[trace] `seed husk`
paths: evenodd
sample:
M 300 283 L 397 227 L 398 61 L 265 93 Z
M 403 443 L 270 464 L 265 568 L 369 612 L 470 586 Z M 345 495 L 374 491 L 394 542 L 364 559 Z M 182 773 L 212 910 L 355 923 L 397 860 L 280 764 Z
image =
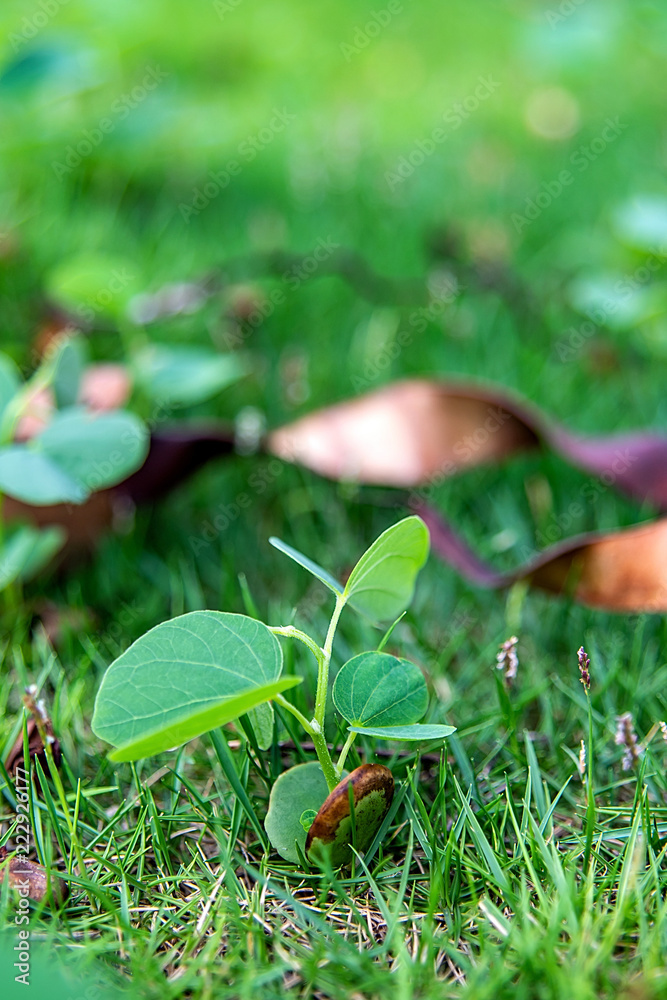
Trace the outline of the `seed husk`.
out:
M 310 828 L 306 841 L 306 855 L 309 860 L 316 862 L 328 859 L 334 868 L 350 864 L 353 857 L 353 845 L 361 854 L 367 850 L 381 825 L 390 807 L 394 792 L 394 780 L 391 771 L 382 764 L 364 764 L 352 772 L 338 784 L 322 804 Z M 351 814 L 351 799 L 354 807 L 354 823 Z

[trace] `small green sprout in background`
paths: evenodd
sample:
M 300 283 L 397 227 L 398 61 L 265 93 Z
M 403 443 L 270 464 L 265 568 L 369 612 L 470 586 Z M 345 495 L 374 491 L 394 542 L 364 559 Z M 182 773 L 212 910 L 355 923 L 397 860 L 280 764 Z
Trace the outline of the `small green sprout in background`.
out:
M 68 335 L 57 339 L 41 364 L 25 383 L 18 368 L 9 356 L 0 353 L 0 591 L 36 576 L 62 547 L 67 539 L 64 530 L 56 525 L 39 528 L 26 523 L 9 526 L 5 523 L 2 500 L 6 496 L 25 505 L 40 507 L 58 504 L 82 504 L 96 491 L 116 485 L 137 469 L 144 461 L 148 448 L 148 431 L 138 416 L 122 410 L 95 415 L 78 403 L 80 386 L 85 363 L 85 352 L 79 338 Z M 54 407 L 43 427 L 25 441 L 20 433 L 22 423 L 34 399 L 47 392 Z

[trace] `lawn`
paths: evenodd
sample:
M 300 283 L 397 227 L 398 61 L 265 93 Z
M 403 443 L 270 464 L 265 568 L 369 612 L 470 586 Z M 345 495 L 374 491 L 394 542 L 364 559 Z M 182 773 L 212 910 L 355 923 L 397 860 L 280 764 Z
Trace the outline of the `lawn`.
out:
M 173 421 L 257 419 L 270 429 L 407 376 L 468 377 L 518 394 L 573 431 L 602 435 L 639 428 L 660 433 L 667 423 L 662 377 L 667 356 L 667 205 L 663 102 L 667 10 L 653 2 L 476 3 L 225 0 L 210 2 L 4 0 L 0 68 L 0 346 L 28 377 L 39 361 L 35 346 L 59 308 L 79 317 L 92 361 L 125 362 L 156 342 L 238 354 L 246 374 L 218 394 L 165 411 L 138 389 L 128 405 L 157 432 Z M 330 480 L 265 454 L 238 454 L 209 463 L 154 503 L 136 506 L 87 553 L 0 592 L 2 761 L 22 733 L 24 688 L 37 685 L 62 748 L 60 775 L 31 782 L 31 858 L 68 875 L 69 898 L 30 908 L 31 983 L 37 996 L 102 998 L 460 998 L 464 1000 L 652 1000 L 667 997 L 667 781 L 665 625 L 661 614 L 614 614 L 518 584 L 504 591 L 478 588 L 432 556 L 420 572 L 413 602 L 388 639 L 387 651 L 418 664 L 429 685 L 429 721 L 458 727 L 446 743 L 399 743 L 360 736 L 347 765 L 379 760 L 395 774 L 395 808 L 384 837 L 363 859 L 337 872 L 287 862 L 269 847 L 263 825 L 271 789 L 283 770 L 316 756 L 285 712 L 278 712 L 273 748 L 260 753 L 237 723 L 137 762 L 116 764 L 91 726 L 95 698 L 108 666 L 147 630 L 176 615 L 207 609 L 251 615 L 273 626 L 293 624 L 322 643 L 333 608 L 331 592 L 267 541 L 277 535 L 343 580 L 374 538 L 409 512 L 403 492 Z M 610 531 L 656 517 L 654 506 L 622 497 L 547 448 L 438 481 L 431 498 L 476 552 L 502 570 L 582 531 Z M 356 653 L 377 647 L 385 630 L 346 610 L 333 647 L 332 674 Z M 317 677 L 311 655 L 294 639 L 281 639 L 286 671 L 305 678 L 288 696 L 303 713 L 313 713 Z M 198 283 L 212 293 L 189 311 L 147 319 L 147 296 L 176 283 Z M 17 900 L 5 881 L 2 892 L 2 996 L 24 995 L 14 976 Z M 15 844 L 16 786 L 3 773 L 0 846 Z M 616 718 L 630 712 L 640 748 L 624 768 Z M 507 683 L 496 666 L 499 646 L 517 635 L 518 675 Z M 577 650 L 590 656 L 590 692 L 581 682 Z M 339 748 L 347 731 L 331 717 L 325 735 Z

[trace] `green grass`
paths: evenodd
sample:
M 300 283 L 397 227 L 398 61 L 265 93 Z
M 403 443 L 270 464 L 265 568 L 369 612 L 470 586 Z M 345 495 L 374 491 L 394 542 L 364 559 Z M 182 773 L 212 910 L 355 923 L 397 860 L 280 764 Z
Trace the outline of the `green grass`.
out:
M 613 616 L 529 592 L 476 591 L 433 559 L 422 572 L 414 605 L 391 637 L 390 651 L 419 663 L 433 688 L 432 719 L 459 727 L 443 754 L 392 756 L 392 749 L 359 739 L 362 760 L 380 752 L 398 779 L 397 805 L 381 845 L 347 877 L 297 871 L 266 850 L 261 832 L 271 783 L 284 767 L 315 755 L 288 742 L 259 761 L 234 729 L 226 730 L 238 783 L 246 790 L 252 814 L 232 788 L 224 745 L 207 737 L 136 767 L 112 767 L 89 728 L 94 696 L 105 667 L 135 638 L 164 618 L 204 607 L 245 612 L 253 602 L 269 624 L 295 623 L 319 636 L 328 621 L 328 593 L 267 544 L 274 533 L 342 575 L 375 536 L 404 513 L 394 495 L 326 482 L 309 473 L 255 456 L 218 462 L 151 509 L 138 509 L 131 532 L 106 536 L 91 559 L 33 582 L 0 619 L 2 746 L 9 748 L 20 729 L 22 688 L 36 682 L 44 693 L 63 747 L 64 804 L 46 778 L 34 802 L 34 857 L 68 872 L 72 893 L 64 907 L 32 914 L 36 976 L 51 973 L 50 947 L 74 963 L 68 997 L 98 983 L 113 996 L 125 988 L 144 998 L 364 997 L 584 1000 L 600 997 L 652 1000 L 667 996 L 665 882 L 667 746 L 655 724 L 667 716 L 664 620 L 657 616 Z M 3 120 L 0 197 L 2 344 L 27 369 L 46 294 L 61 263 L 77 255 L 104 254 L 126 267 L 137 291 L 215 273 L 284 299 L 242 338 L 253 373 L 210 405 L 186 414 L 230 419 L 245 405 L 260 407 L 271 427 L 338 399 L 411 373 L 475 375 L 519 391 L 575 430 L 601 432 L 666 424 L 662 366 L 667 342 L 664 309 L 622 327 L 599 325 L 568 362 L 558 350 L 586 320 L 572 305 L 570 280 L 589 272 L 632 275 L 647 257 L 618 238 L 613 212 L 634 195 L 664 193 L 660 80 L 665 14 L 657 4 L 586 3 L 552 29 L 541 5 L 413 4 L 349 63 L 340 52 L 375 8 L 348 3 L 242 3 L 220 21 L 210 4 L 84 2 L 64 6 L 32 44 L 64 46 L 65 63 L 42 61 L 36 77 L 0 86 Z M 654 513 L 604 490 L 586 503 L 590 480 L 552 455 L 534 454 L 442 484 L 434 498 L 476 549 L 500 565 L 513 566 L 540 541 L 633 523 Z M 50 165 L 155 63 L 167 67 L 169 79 L 60 183 Z M 275 106 L 293 109 L 298 118 L 187 226 L 178 207 L 266 123 Z M 405 183 L 390 191 L 384 175 L 489 73 L 501 86 Z M 321 238 L 357 254 L 390 284 L 368 282 L 358 265 L 345 277 L 317 272 L 293 290 L 267 255 L 276 250 L 307 256 Z M 617 115 L 629 126 L 531 225 L 517 232 L 512 217 Z M 147 332 L 152 339 L 225 346 L 230 335 L 227 287 L 199 313 L 158 323 Z M 580 125 L 572 137 L 548 142 L 525 125 L 529 95 L 552 85 L 566 89 L 578 104 Z M 631 710 L 640 739 L 654 734 L 637 770 L 622 772 L 614 717 Z M 102 315 L 90 347 L 97 358 L 120 358 L 136 332 Z M 378 641 L 378 632 L 344 615 L 334 651 L 334 666 Z M 520 674 L 508 693 L 493 670 L 498 644 L 518 633 Z M 430 283 L 443 275 L 457 278 L 461 291 L 420 329 Z M 206 524 L 241 492 L 251 493 L 252 507 L 200 548 Z M 287 644 L 286 661 L 307 678 L 295 697 L 304 711 L 313 703 L 315 679 L 306 654 Z M 582 643 L 592 658 L 592 742 L 575 652 Z M 59 609 L 60 632 L 51 645 L 39 627 L 47 602 Z M 12 1 L 0 16 L 9 33 L 34 9 Z M 12 841 L 13 793 L 3 784 L 2 841 Z M 383 355 L 403 329 L 413 331 L 411 343 L 386 367 Z M 581 739 L 588 744 L 592 796 L 576 769 Z M 0 897 L 4 920 L 13 927 L 16 903 L 5 891 Z M 659 269 L 651 283 L 665 301 L 665 275 Z M 8 42 L 0 66 L 16 58 Z

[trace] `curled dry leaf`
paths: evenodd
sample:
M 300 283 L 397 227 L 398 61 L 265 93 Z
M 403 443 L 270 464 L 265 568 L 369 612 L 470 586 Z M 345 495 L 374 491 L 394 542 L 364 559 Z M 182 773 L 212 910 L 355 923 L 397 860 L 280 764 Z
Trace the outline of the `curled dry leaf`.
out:
M 34 718 L 30 718 L 27 724 L 28 746 L 30 760 L 38 759 L 43 770 L 48 775 L 49 769 L 41 734 Z M 10 751 L 5 763 L 6 771 L 13 776 L 18 768 L 22 768 L 24 764 L 23 732 L 21 732 Z M 56 766 L 60 766 L 61 754 L 59 741 L 55 737 L 52 746 L 53 758 Z M 52 737 L 54 736 L 51 722 L 48 718 L 45 723 L 47 733 Z
M 423 504 L 414 506 L 430 530 L 432 550 L 472 582 L 485 587 L 504 588 L 523 579 L 531 585 L 555 594 L 564 594 L 581 603 L 605 610 L 627 613 L 667 613 L 667 518 L 608 533 L 588 533 L 551 547 L 513 572 L 500 573 L 479 559 L 438 513 Z
M 304 465 L 323 476 L 369 484 L 412 488 L 457 472 L 469 466 L 498 459 L 519 450 L 535 446 L 538 438 L 525 422 L 507 410 L 500 397 L 481 391 L 475 396 L 452 386 L 416 379 L 393 384 L 353 400 L 318 411 L 272 433 L 268 438 L 268 450 L 282 459 Z
M 49 884 L 55 899 L 58 903 L 64 902 L 69 894 L 69 887 L 66 881 L 56 875 L 51 874 L 50 879 L 46 868 L 21 856 L 8 857 L 8 852 L 6 848 L 0 847 L 0 886 L 7 878 L 11 889 L 37 903 L 43 902 L 49 896 Z
M 317 813 L 306 838 L 306 856 L 313 861 L 327 857 L 334 868 L 349 864 L 353 858 L 352 843 L 361 854 L 368 849 L 390 808 L 394 793 L 394 779 L 390 770 L 382 764 L 364 764 L 345 777 L 327 797 Z M 351 817 L 350 801 L 352 797 L 354 805 L 354 826 Z
M 493 461 L 501 461 L 515 452 L 546 444 L 574 464 L 627 495 L 667 510 L 667 439 L 651 434 L 634 433 L 601 437 L 573 435 L 524 403 L 477 385 L 413 379 L 380 389 L 355 400 L 319 411 L 269 435 L 268 449 L 285 460 L 300 463 L 329 478 L 413 489 L 408 505 L 423 517 L 430 529 L 434 552 L 474 583 L 490 587 L 505 587 L 520 579 L 548 591 L 567 594 L 584 604 L 619 612 L 662 612 L 667 610 L 667 519 L 607 534 L 590 534 L 553 546 L 512 573 L 500 573 L 480 560 L 441 516 L 422 502 L 423 489 L 464 469 Z
M 421 379 L 412 379 L 391 384 L 358 398 L 316 412 L 268 435 L 268 450 L 282 459 L 305 465 L 319 474 L 334 479 L 351 479 L 361 483 L 417 489 L 440 481 L 465 469 L 502 460 L 515 453 L 545 444 L 588 473 L 608 478 L 616 488 L 629 495 L 667 509 L 667 438 L 650 434 L 632 433 L 602 437 L 574 435 L 549 420 L 524 401 L 475 383 L 460 383 Z

